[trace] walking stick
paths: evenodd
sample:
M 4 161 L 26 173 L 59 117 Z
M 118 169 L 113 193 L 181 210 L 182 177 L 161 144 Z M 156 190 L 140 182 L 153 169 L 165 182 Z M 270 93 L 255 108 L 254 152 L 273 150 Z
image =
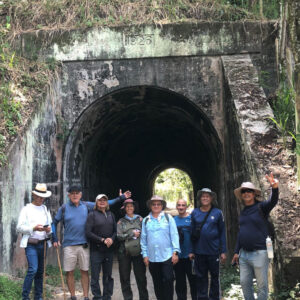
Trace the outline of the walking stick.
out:
M 57 246 L 56 248 L 57 256 L 58 264 L 59 266 L 61 279 L 62 285 L 64 296 L 64 300 L 66 300 L 65 286 L 64 283 L 62 271 L 60 259 L 58 248 Z
M 46 273 L 46 245 L 47 241 L 45 239 L 44 242 L 44 257 L 43 261 L 44 259 L 43 272 L 43 299 L 46 299 L 45 294 L 45 289 Z

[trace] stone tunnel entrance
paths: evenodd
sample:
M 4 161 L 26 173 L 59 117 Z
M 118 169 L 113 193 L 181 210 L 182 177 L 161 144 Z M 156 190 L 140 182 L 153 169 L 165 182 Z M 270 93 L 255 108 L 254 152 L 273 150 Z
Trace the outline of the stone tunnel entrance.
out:
M 118 194 L 119 188 L 124 190 L 129 189 L 133 192 L 133 198 L 139 202 L 140 212 L 143 216 L 147 213 L 146 202 L 152 193 L 154 181 L 160 172 L 169 167 L 180 168 L 189 174 L 193 183 L 194 191 L 205 186 L 210 187 L 222 195 L 220 182 L 223 175 L 223 167 L 221 145 L 215 130 L 210 121 L 200 109 L 186 97 L 168 90 L 150 86 L 137 86 L 116 91 L 96 101 L 86 109 L 78 119 L 73 128 L 66 146 L 64 161 L 64 192 L 71 183 L 80 182 L 84 189 L 84 199 L 93 201 L 98 193 L 107 193 L 111 199 Z

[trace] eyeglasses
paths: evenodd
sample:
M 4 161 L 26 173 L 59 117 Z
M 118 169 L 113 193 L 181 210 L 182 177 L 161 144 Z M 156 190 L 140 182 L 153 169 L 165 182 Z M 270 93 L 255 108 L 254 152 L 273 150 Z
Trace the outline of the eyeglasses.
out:
M 241 192 L 241 194 L 248 193 L 252 193 L 255 191 L 251 189 L 242 189 Z
M 162 204 L 160 203 L 152 203 L 152 206 L 162 206 Z

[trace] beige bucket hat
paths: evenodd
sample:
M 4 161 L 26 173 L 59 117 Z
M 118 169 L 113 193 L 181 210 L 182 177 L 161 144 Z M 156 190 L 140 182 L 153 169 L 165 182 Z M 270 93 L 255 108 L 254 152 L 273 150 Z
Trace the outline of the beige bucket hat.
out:
M 261 190 L 255 187 L 253 183 L 249 182 L 243 182 L 240 187 L 235 189 L 234 192 L 235 195 L 238 200 L 242 201 L 242 195 L 241 191 L 244 189 L 249 189 L 254 190 L 256 198 L 256 200 L 261 201 L 262 201 L 261 194 Z
M 157 195 L 153 195 L 150 200 L 147 201 L 147 205 L 150 210 L 151 210 L 151 202 L 156 201 L 160 201 L 162 202 L 163 208 L 162 207 L 163 211 L 166 207 L 166 202 L 162 197 Z
M 47 187 L 45 183 L 37 183 L 35 188 L 32 192 L 32 194 L 34 194 L 40 197 L 45 198 L 50 197 L 52 194 L 52 192 L 47 190 Z

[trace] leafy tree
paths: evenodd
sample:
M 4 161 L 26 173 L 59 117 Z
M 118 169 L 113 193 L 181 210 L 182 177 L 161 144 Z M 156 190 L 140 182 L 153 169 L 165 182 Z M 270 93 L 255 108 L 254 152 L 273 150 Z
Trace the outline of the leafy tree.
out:
M 160 173 L 157 177 L 155 181 L 154 188 L 155 194 L 158 194 L 164 197 L 166 201 L 174 203 L 181 198 L 185 199 L 189 203 L 193 203 L 193 187 L 192 182 L 188 174 L 182 170 L 173 168 L 169 168 Z

